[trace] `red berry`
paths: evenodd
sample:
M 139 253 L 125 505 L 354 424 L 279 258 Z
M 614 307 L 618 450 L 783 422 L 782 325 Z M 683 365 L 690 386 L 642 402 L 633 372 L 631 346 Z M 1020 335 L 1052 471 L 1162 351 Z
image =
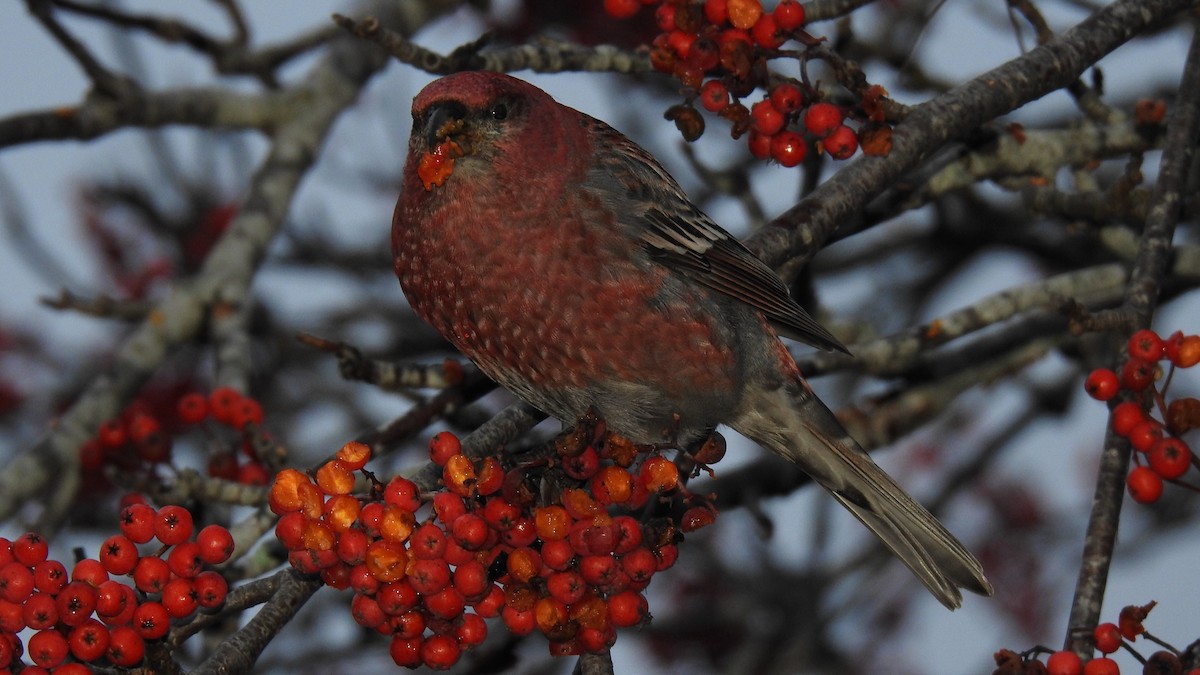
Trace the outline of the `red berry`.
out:
M 552 570 L 560 571 L 568 569 L 575 556 L 575 550 L 568 541 L 564 539 L 543 541 L 541 552 L 543 565 Z
M 773 14 L 763 14 L 755 23 L 751 29 L 751 34 L 757 44 L 764 49 L 777 49 L 785 42 L 787 38 L 785 34 L 780 31 L 777 21 Z
M 1119 675 L 1119 668 L 1116 662 L 1106 657 L 1094 658 L 1086 664 L 1083 671 L 1084 675 Z
M 1163 358 L 1164 352 L 1164 343 L 1157 333 L 1149 329 L 1142 329 L 1135 332 L 1130 338 L 1127 345 L 1127 350 L 1131 358 L 1149 362 L 1156 362 Z
M 197 536 L 196 541 L 200 549 L 199 554 L 201 559 L 208 564 L 221 564 L 230 558 L 234 550 L 234 541 L 232 535 L 228 529 L 220 525 L 212 524 L 203 528 Z
M 71 574 L 71 580 L 84 582 L 95 588 L 110 578 L 103 565 L 97 560 L 92 558 L 84 558 L 76 563 Z
M 1164 479 L 1172 480 L 1181 477 L 1187 470 L 1192 462 L 1192 454 L 1186 443 L 1176 437 L 1165 437 L 1156 442 L 1149 451 L 1147 457 L 1150 468 Z
M 149 640 L 157 639 L 165 636 L 170 629 L 170 616 L 161 603 L 150 601 L 142 602 L 135 610 L 131 627 L 143 638 Z
M 451 528 L 455 540 L 464 548 L 468 550 L 478 550 L 483 547 L 487 540 L 489 532 L 488 524 L 483 518 L 473 513 L 467 513 L 455 520 Z
M 187 424 L 195 424 L 204 420 L 208 415 L 208 402 L 207 397 L 197 392 L 193 392 L 186 395 L 180 399 L 177 405 L 177 413 L 180 420 Z
M 1094 370 L 1088 375 L 1084 386 L 1085 390 L 1092 398 L 1102 401 L 1107 401 L 1115 397 L 1119 389 L 1119 381 L 1116 373 L 1109 369 L 1103 368 Z
M 1134 358 L 1130 358 L 1122 366 L 1120 377 L 1121 386 L 1135 392 L 1143 391 L 1154 382 L 1157 367 L 1155 363 Z
M 403 668 L 416 669 L 422 665 L 422 658 L 421 653 L 424 640 L 421 636 L 410 638 L 403 638 L 398 635 L 394 635 L 389 647 L 389 653 L 395 664 Z
M 451 524 L 459 517 L 466 513 L 466 506 L 461 497 L 448 491 L 446 492 L 440 492 L 435 495 L 433 501 L 433 507 L 437 520 L 445 524 Z
M 460 441 L 455 435 L 449 432 L 440 432 L 432 437 L 429 442 L 430 456 L 433 462 L 439 466 L 445 466 L 450 457 L 460 454 L 462 450 Z
M 236 429 L 244 429 L 248 424 L 261 425 L 264 419 L 264 413 L 260 403 L 254 399 L 249 397 L 243 397 L 233 409 L 230 426 Z
M 458 661 L 461 655 L 461 649 L 454 637 L 439 635 L 434 635 L 427 638 L 421 648 L 421 660 L 425 665 L 434 670 L 448 670 Z M 606 7 L 613 4 L 614 0 L 605 0 Z M 627 0 L 635 5 L 640 6 L 637 0 Z
M 524 610 L 517 610 L 511 605 L 506 605 L 501 612 L 501 616 L 504 623 L 511 633 L 516 636 L 522 636 L 530 634 L 536 626 L 536 618 L 532 609 Z
M 427 624 L 425 612 L 414 610 L 403 614 L 393 619 L 392 622 L 396 635 L 403 638 L 408 639 L 420 637 L 424 632 Z
M 64 565 L 56 560 L 46 560 L 35 565 L 33 569 L 35 588 L 39 591 L 53 595 L 57 594 L 68 582 L 68 575 Z
M 145 642 L 132 628 L 125 626 L 117 626 L 111 630 L 107 656 L 115 665 L 126 668 L 136 665 L 142 661 L 145 655 Z
M 819 137 L 823 137 L 831 133 L 841 125 L 843 116 L 839 108 L 832 104 L 825 102 L 818 102 L 810 106 L 805 114 L 805 126 L 808 131 Z
M 794 0 L 781 0 L 774 10 L 774 16 L 781 30 L 790 33 L 804 24 L 805 18 L 805 12 L 804 7 Z
M 131 602 L 130 597 L 125 594 L 128 587 L 113 578 L 96 587 L 96 614 L 108 619 L 124 613 L 126 605 Z
M 39 667 L 50 669 L 62 663 L 66 658 L 69 648 L 66 638 L 59 631 L 52 629 L 47 629 L 34 634 L 27 642 L 27 653 L 31 660 Z
M 1131 470 L 1127 477 L 1127 489 L 1132 498 L 1139 503 L 1148 504 L 1155 502 L 1161 497 L 1164 488 L 1162 479 L 1151 467 L 1139 466 Z
M 1163 341 L 1164 351 L 1163 356 L 1174 364 L 1178 365 L 1182 343 L 1184 339 L 1184 335 L 1181 330 L 1177 330 Z
M 424 598 L 424 604 L 427 611 L 434 616 L 446 620 L 454 620 L 463 614 L 465 607 L 465 598 L 452 586 L 448 586 L 437 592 Z
M 521 509 L 500 497 L 496 496 L 488 499 L 483 511 L 484 518 L 490 527 L 501 532 L 512 528 L 521 517 Z
M 751 109 L 752 129 L 763 135 L 772 136 L 779 132 L 783 127 L 786 121 L 784 115 L 773 105 L 769 99 L 765 99 L 754 104 Z
M 477 560 L 473 560 L 457 566 L 453 573 L 453 586 L 465 599 L 473 599 L 481 597 L 489 588 L 489 583 L 487 568 Z
M 504 606 L 504 592 L 497 584 L 491 584 L 482 598 L 472 603 L 472 607 L 479 616 L 486 618 L 491 618 L 499 616 Z
M 856 132 L 848 126 L 842 125 L 832 131 L 823 141 L 826 152 L 835 159 L 842 160 L 849 159 L 858 149 L 858 140 Z
M 407 571 L 407 579 L 418 592 L 427 595 L 434 594 L 446 587 L 451 579 L 451 573 L 447 562 L 442 559 L 415 559 L 410 562 Z
M 655 19 L 660 31 L 665 32 L 669 32 L 676 29 L 676 24 L 675 20 L 676 14 L 676 6 L 669 4 L 661 4 L 655 12 Z
M 773 105 L 781 112 L 787 116 L 798 111 L 803 107 L 804 102 L 803 95 L 800 89 L 794 85 L 786 82 L 773 87 L 770 93 L 769 97 Z
M 1073 652 L 1067 651 L 1060 651 L 1052 654 L 1047 661 L 1046 667 L 1047 675 L 1082 675 L 1083 671 L 1083 663 L 1079 656 Z
M 39 534 L 30 532 L 22 535 L 11 543 L 11 553 L 17 561 L 28 567 L 32 567 L 41 562 L 46 560 L 48 555 L 48 542 Z
M 481 644 L 487 636 L 487 627 L 483 617 L 473 613 L 464 613 L 460 620 L 461 622 L 455 632 L 455 638 L 462 647 L 467 648 Z
M 76 626 L 81 624 L 90 617 L 96 606 L 98 594 L 96 589 L 84 581 L 72 581 L 56 596 L 56 605 L 61 623 L 70 626 Z
M 159 557 L 149 556 L 140 559 L 134 569 L 133 576 L 135 586 L 144 593 L 160 593 L 170 578 L 170 570 L 166 562 Z
M 58 615 L 56 603 L 54 596 L 41 592 L 35 592 L 21 604 L 21 616 L 25 627 L 35 630 L 43 630 L 55 626 L 58 622 Z
M 1131 446 L 1140 452 L 1149 452 L 1156 442 L 1160 441 L 1164 436 L 1164 431 L 1162 425 L 1155 420 L 1151 419 L 1146 419 L 1135 426 L 1128 436 Z
M 609 598 L 608 607 L 610 621 L 617 627 L 625 628 L 637 625 L 643 621 L 649 614 L 647 601 L 641 593 L 634 591 L 624 591 Z
M 1147 418 L 1140 405 L 1131 401 L 1126 401 L 1117 405 L 1112 411 L 1111 416 L 1113 430 L 1119 435 L 1128 437 L 1135 427 Z
M 186 618 L 195 612 L 198 606 L 198 598 L 191 580 L 182 578 L 176 578 L 167 582 L 162 591 L 161 601 L 164 607 L 173 618 Z
M 104 655 L 108 647 L 110 639 L 110 632 L 102 623 L 95 619 L 88 619 L 71 630 L 69 638 L 69 645 L 71 653 L 77 660 L 84 662 L 90 662 L 98 660 Z
M 134 504 L 124 508 L 119 516 L 120 527 L 123 534 L 136 544 L 148 543 L 154 536 L 154 530 L 156 511 L 147 504 Z
M 636 15 L 642 6 L 640 0 L 604 0 L 604 7 L 606 12 L 613 17 L 620 19 L 627 19 Z
M 721 111 L 729 102 L 729 93 L 727 88 L 721 81 L 713 79 L 705 82 L 700 91 L 700 100 L 702 107 L 711 112 L 716 113 Z
M 138 550 L 135 543 L 124 535 L 112 535 L 100 546 L 99 559 L 109 573 L 118 576 L 130 573 L 134 568 L 139 558 Z
M 704 4 L 704 10 L 705 16 L 710 24 L 720 27 L 728 20 L 728 11 L 727 0 L 707 0 Z
M 749 134 L 748 141 L 748 146 L 752 155 L 758 159 L 767 159 L 771 157 L 771 145 L 772 137 L 753 131 Z
M 161 508 L 157 513 L 154 524 L 155 535 L 161 543 L 171 546 L 184 542 L 191 538 L 193 531 L 193 521 L 190 512 L 182 506 L 174 505 L 168 505 Z
M 419 488 L 410 480 L 397 476 L 387 483 L 384 493 L 384 501 L 407 512 L 412 513 L 418 510 L 421 504 Z M 439 495 L 448 493 L 439 493 Z
M 98 430 L 97 437 L 102 447 L 109 449 L 115 449 L 124 446 L 128 440 L 126 430 L 121 421 L 115 419 L 104 422 Z
M 782 166 L 791 168 L 798 165 L 802 162 L 806 154 L 807 148 L 804 138 L 798 133 L 790 130 L 784 130 L 771 138 L 770 147 L 771 157 Z
M 208 408 L 210 413 L 216 421 L 232 427 L 237 413 L 237 408 L 242 399 L 242 394 L 232 387 L 224 386 L 213 389 L 208 398 Z
M 667 34 L 667 44 L 680 60 L 676 64 L 675 73 L 681 80 L 695 79 L 704 75 L 698 67 L 692 67 L 687 60 L 693 45 L 699 37 L 694 33 L 680 30 L 674 30 Z M 699 82 L 695 83 L 699 87 Z
M 34 576 L 32 571 L 20 562 L 14 560 L 0 568 L 0 599 L 14 603 L 22 603 L 29 597 L 34 588 Z
M 188 579 L 196 577 L 203 569 L 204 562 L 201 558 L 199 545 L 193 541 L 189 541 L 173 546 L 168 555 L 167 560 L 169 569 L 175 576 Z
M 1096 648 L 1103 653 L 1107 654 L 1115 652 L 1120 646 L 1122 638 L 1119 629 L 1116 624 L 1110 623 L 1101 623 L 1094 629 L 1093 636 Z
M 161 432 L 161 426 L 156 418 L 148 414 L 140 413 L 133 416 L 128 423 L 128 432 L 130 440 L 136 444 L 141 444 L 146 443 L 151 436 Z
M 505 544 L 514 548 L 518 548 L 532 545 L 536 540 L 538 536 L 533 520 L 526 517 L 522 517 L 515 522 L 512 527 L 506 530 L 502 533 L 502 540 Z

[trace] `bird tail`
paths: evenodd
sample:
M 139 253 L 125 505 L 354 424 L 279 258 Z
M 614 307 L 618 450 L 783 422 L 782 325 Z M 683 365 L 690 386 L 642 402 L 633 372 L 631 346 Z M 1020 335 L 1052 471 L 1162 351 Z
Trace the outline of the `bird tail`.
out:
M 800 380 L 798 388 L 784 387 L 771 391 L 761 391 L 756 400 L 745 401 L 745 412 L 730 426 L 773 451 L 795 462 L 875 534 L 921 581 L 948 609 L 957 609 L 962 603 L 960 588 L 987 596 L 993 592 L 980 564 L 932 514 L 911 497 L 871 459 L 804 382 Z

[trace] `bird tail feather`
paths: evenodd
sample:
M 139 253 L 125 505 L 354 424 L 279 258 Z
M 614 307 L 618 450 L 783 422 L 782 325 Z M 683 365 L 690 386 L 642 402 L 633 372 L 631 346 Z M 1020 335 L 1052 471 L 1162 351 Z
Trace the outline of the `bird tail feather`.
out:
M 961 588 L 989 597 L 993 590 L 977 560 L 930 512 L 912 498 L 883 471 L 845 430 L 833 414 L 803 382 L 796 391 L 785 388 L 763 393 L 764 400 L 747 402 L 746 412 L 733 424 L 734 428 L 775 452 L 795 462 L 875 534 L 947 608 L 956 609 L 962 604 Z

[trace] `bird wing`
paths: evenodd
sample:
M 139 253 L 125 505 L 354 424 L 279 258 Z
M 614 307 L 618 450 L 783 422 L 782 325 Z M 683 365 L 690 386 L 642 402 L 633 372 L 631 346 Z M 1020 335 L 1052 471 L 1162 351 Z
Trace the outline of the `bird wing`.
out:
M 843 345 L 794 301 L 781 279 L 764 263 L 699 209 L 686 197 L 678 184 L 649 153 L 603 122 L 593 119 L 595 137 L 600 147 L 608 146 L 613 151 L 596 153 L 602 158 L 590 181 L 597 189 L 618 192 L 619 211 L 633 234 L 641 238 L 652 259 L 708 288 L 743 302 L 759 311 L 785 336 L 819 348 L 850 353 Z

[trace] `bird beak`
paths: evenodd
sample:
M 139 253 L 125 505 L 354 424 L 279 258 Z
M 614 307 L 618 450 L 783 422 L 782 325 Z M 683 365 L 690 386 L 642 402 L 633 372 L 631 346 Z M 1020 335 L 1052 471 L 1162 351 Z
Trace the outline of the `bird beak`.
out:
M 456 101 L 443 101 L 434 103 L 424 111 L 423 121 L 418 121 L 420 128 L 420 134 L 427 148 L 431 150 L 440 144 L 444 140 L 462 130 L 467 111 L 465 106 L 461 103 Z

